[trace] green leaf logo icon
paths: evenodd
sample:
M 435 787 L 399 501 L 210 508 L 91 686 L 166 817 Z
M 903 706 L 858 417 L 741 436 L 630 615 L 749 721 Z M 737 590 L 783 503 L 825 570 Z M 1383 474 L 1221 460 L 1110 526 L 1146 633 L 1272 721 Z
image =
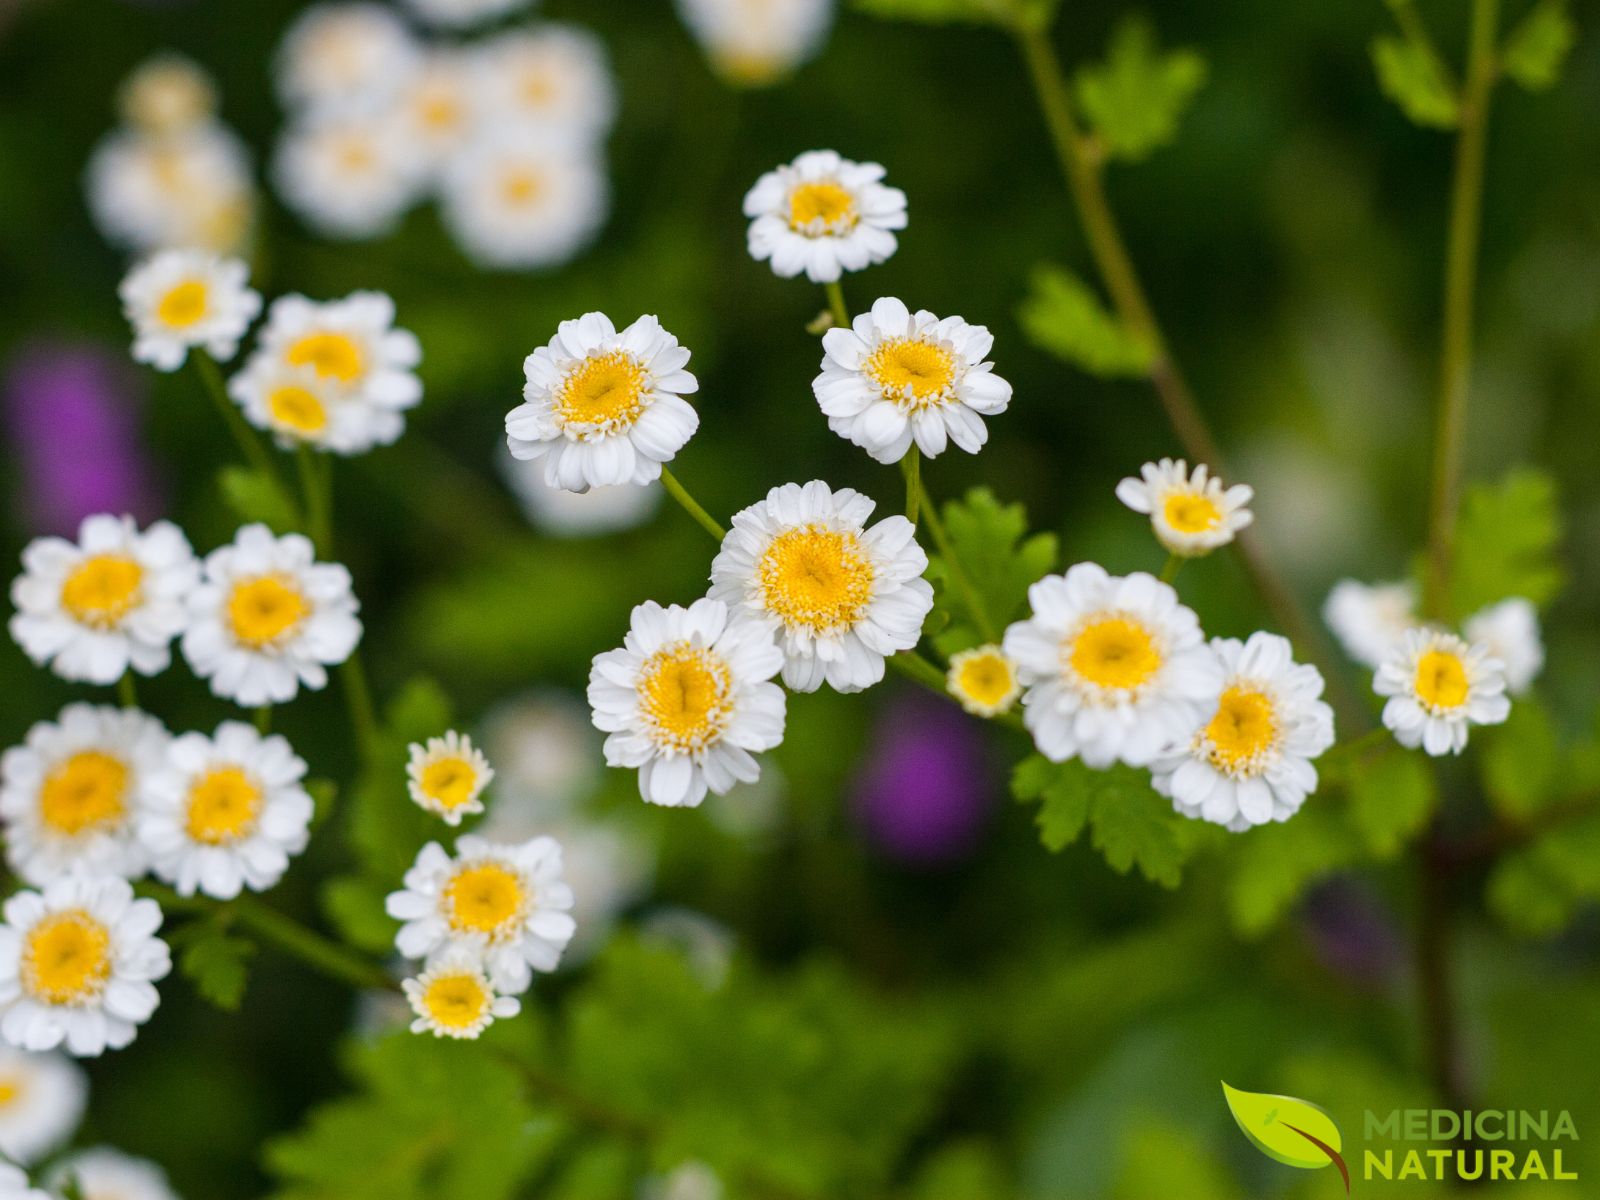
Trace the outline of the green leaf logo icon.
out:
M 1341 1156 L 1342 1137 L 1337 1126 L 1324 1110 L 1305 1101 L 1289 1096 L 1248 1092 L 1235 1089 L 1223 1080 L 1222 1087 L 1231 1112 L 1243 1133 L 1263 1154 L 1289 1166 L 1305 1169 L 1317 1169 L 1333 1164 L 1338 1168 L 1348 1194 L 1350 1187 L 1348 1168 Z

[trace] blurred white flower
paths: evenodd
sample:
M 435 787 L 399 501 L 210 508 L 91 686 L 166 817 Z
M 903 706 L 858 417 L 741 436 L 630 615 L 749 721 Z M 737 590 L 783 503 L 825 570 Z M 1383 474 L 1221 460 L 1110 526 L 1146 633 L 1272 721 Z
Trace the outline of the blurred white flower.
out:
M 1375 670 L 1417 622 L 1416 611 L 1417 599 L 1415 586 L 1405 582 L 1370 585 L 1347 579 L 1335 583 L 1324 604 L 1323 618 L 1349 656 L 1357 662 Z
M 758 261 L 769 261 L 775 274 L 785 279 L 804 274 L 815 283 L 837 282 L 845 271 L 857 271 L 890 258 L 898 247 L 895 232 L 907 226 L 905 193 L 881 183 L 886 170 L 878 163 L 855 163 L 830 150 L 805 152 L 789 164 L 762 175 L 744 198 L 743 214 L 751 220 L 747 238 L 749 254 Z
M 757 88 L 780 82 L 818 52 L 834 20 L 834 0 L 677 0 L 678 12 L 703 49 L 714 69 L 730 84 Z
M 261 296 L 249 286 L 249 268 L 244 262 L 199 250 L 168 250 L 157 253 L 133 267 L 118 289 L 123 309 L 134 330 L 133 358 L 168 373 L 182 367 L 191 348 L 201 348 L 214 359 L 225 362 L 233 357 L 248 326 L 261 310 Z
M 387 106 L 406 86 L 420 59 L 420 50 L 400 17 L 391 8 L 373 2 L 317 4 L 301 13 L 286 32 L 278 50 L 275 67 L 279 92 L 286 106 L 373 110 Z
M 56 1200 L 56 1198 L 39 1189 L 31 1187 L 28 1175 L 19 1167 L 7 1162 L 0 1162 L 0 1200 Z
M 532 0 L 405 0 L 406 5 L 421 21 L 444 28 L 465 28 L 527 8 Z
M 425 145 L 411 135 L 395 110 L 372 111 L 318 111 L 288 127 L 280 137 L 273 163 L 273 177 L 281 197 L 305 220 L 325 236 L 360 240 L 392 233 L 405 211 L 418 200 L 431 163 Z
M 501 473 L 531 523 L 547 536 L 562 538 L 597 537 L 646 524 L 660 506 L 662 490 L 658 482 L 641 486 L 629 484 L 593 487 L 581 494 L 544 483 L 544 465 L 539 460 L 517 460 L 505 446 L 495 458 Z
M 450 160 L 441 183 L 442 218 L 464 252 L 482 267 L 500 270 L 525 270 L 557 266 L 570 260 L 593 241 L 608 214 L 608 186 L 604 167 L 597 150 L 513 127 L 473 140 Z
M 695 1160 L 682 1163 L 665 1174 L 648 1178 L 641 1184 L 638 1200 L 723 1200 L 725 1190 L 720 1178 L 713 1169 L 703 1162 Z
M 163 52 L 146 60 L 127 77 L 118 91 L 118 106 L 123 119 L 127 124 L 150 134 L 169 134 L 202 124 L 215 116 L 217 101 L 215 85 L 209 75 L 190 59 L 170 52 Z
M 92 153 L 86 175 L 89 208 L 102 234 L 112 242 L 137 253 L 170 248 L 198 248 L 226 254 L 241 251 L 248 242 L 254 221 L 255 199 L 248 155 L 238 137 L 215 121 L 208 121 L 161 136 L 121 129 L 105 136 Z
M 522 841 L 540 831 L 548 819 L 555 819 L 594 792 L 602 778 L 601 736 L 592 726 L 588 706 L 580 697 L 550 688 L 518 695 L 492 708 L 483 721 L 482 740 L 488 754 L 497 765 L 497 798 L 481 828 L 484 836 L 500 841 Z
M 1523 598 L 1512 598 L 1482 610 L 1466 620 L 1463 631 L 1468 642 L 1485 645 L 1491 655 L 1503 663 L 1509 693 L 1514 696 L 1524 693 L 1542 669 L 1545 657 L 1538 614 L 1532 603 Z
M 404 137 L 416 150 L 430 176 L 438 178 L 467 141 L 479 136 L 479 127 L 486 122 L 482 52 L 450 46 L 428 47 L 418 71 L 412 76 L 398 100 L 397 123 Z
M 591 32 L 573 25 L 543 24 L 500 34 L 479 44 L 486 110 L 496 126 L 516 126 L 545 135 L 548 140 L 592 143 L 606 136 L 616 116 L 615 87 L 602 43 Z
M 434 958 L 420 975 L 403 981 L 402 990 L 415 1016 L 410 1027 L 412 1032 L 456 1039 L 475 1039 L 496 1020 L 514 1017 L 521 1009 L 517 997 L 500 994 L 486 972 L 479 952 L 462 946 L 452 946 Z
M 76 1194 L 84 1200 L 179 1200 L 162 1169 L 153 1162 L 128 1155 L 108 1147 L 95 1147 L 75 1153 L 55 1168 L 49 1175 L 53 1189 L 64 1189 L 70 1182 L 78 1187 Z
M 80 1067 L 58 1052 L 32 1053 L 0 1045 L 0 1152 L 21 1163 L 30 1163 L 53 1151 L 70 1137 L 83 1116 L 88 1097 L 88 1081 Z
M 1144 463 L 1140 478 L 1124 478 L 1116 487 L 1117 498 L 1133 511 L 1149 515 L 1156 538 L 1171 554 L 1188 557 L 1204 555 L 1233 540 L 1237 531 L 1251 524 L 1254 514 L 1246 507 L 1253 495 L 1253 488 L 1240 484 L 1224 489 L 1219 478 L 1209 476 L 1206 464 L 1198 464 L 1191 474 L 1185 461 L 1164 458 L 1157 463 Z

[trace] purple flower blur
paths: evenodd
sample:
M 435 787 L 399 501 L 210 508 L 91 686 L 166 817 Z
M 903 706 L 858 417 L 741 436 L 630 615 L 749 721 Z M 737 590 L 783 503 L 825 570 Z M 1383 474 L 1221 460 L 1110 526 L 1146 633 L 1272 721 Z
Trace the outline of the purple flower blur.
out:
M 892 700 L 873 727 L 869 741 L 871 748 L 852 787 L 854 816 L 870 843 L 886 855 L 904 862 L 926 865 L 946 864 L 966 857 L 974 847 L 992 808 L 992 790 L 979 723 L 953 705 L 928 696 L 907 693 Z
M 158 515 L 160 506 L 137 422 L 144 395 L 136 373 L 128 367 L 123 356 L 91 343 L 34 345 L 17 354 L 6 367 L 4 427 L 20 485 L 17 509 L 26 533 L 74 535 L 83 516 L 101 512 L 133 515 L 142 522 Z
M 1401 972 L 1405 954 L 1403 941 L 1393 914 L 1371 890 L 1347 878 L 1334 878 L 1313 889 L 1303 901 L 1300 917 L 1316 957 L 1329 970 L 1357 984 L 1381 985 L 1393 982 Z

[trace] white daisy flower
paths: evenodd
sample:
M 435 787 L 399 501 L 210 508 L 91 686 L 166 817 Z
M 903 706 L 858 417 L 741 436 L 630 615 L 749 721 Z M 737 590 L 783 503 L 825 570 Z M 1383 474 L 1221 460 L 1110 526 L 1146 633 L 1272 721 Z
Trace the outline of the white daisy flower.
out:
M 514 1017 L 520 1010 L 520 1002 L 515 996 L 500 995 L 486 972 L 478 951 L 462 946 L 446 948 L 418 977 L 405 979 L 401 988 L 415 1015 L 410 1027 L 412 1033 L 431 1033 L 436 1037 L 475 1039 L 496 1020 Z
M 248 286 L 249 270 L 245 262 L 196 250 L 170 250 L 157 253 L 134 267 L 118 288 L 124 311 L 134 330 L 133 359 L 170 373 L 183 365 L 191 347 L 201 347 L 217 361 L 232 359 L 245 332 L 261 309 L 261 296 Z
M 386 5 L 363 3 L 318 4 L 306 10 L 291 24 L 279 47 L 275 66 L 279 93 L 287 106 L 371 110 L 382 107 L 400 93 L 419 63 L 420 50 L 402 20 Z
M 0 1200 L 56 1200 L 52 1196 L 42 1190 L 31 1187 L 28 1176 L 21 1168 L 6 1162 L 0 1162 Z
M 591 32 L 573 25 L 543 24 L 535 28 L 514 29 L 481 43 L 481 65 L 486 110 L 498 125 L 527 127 L 552 138 L 569 139 L 585 145 L 601 139 L 613 124 L 617 110 L 615 87 L 602 43 Z
M 291 701 L 301 685 L 316 690 L 327 684 L 327 666 L 345 662 L 360 639 L 362 628 L 348 570 L 343 565 L 317 562 L 311 541 L 298 533 L 276 538 L 263 523 L 241 527 L 232 543 L 213 551 L 204 561 L 202 583 L 189 595 L 190 623 L 180 646 L 194 674 L 208 681 L 214 693 L 248 707 Z
M 186 537 L 174 524 L 159 520 L 141 533 L 131 517 L 96 514 L 83 519 L 76 544 L 57 537 L 39 537 L 28 544 L 22 555 L 23 573 L 12 582 L 11 599 L 16 610 L 9 622 L 10 634 L 31 660 L 67 680 L 111 685 L 129 669 L 144 675 L 156 675 L 170 664 L 170 644 L 187 626 L 185 598 L 198 579 L 199 568 Z
M 518 995 L 532 985 L 532 970 L 553 971 L 574 931 L 572 889 L 563 881 L 561 846 L 549 837 L 536 837 L 520 844 L 496 844 L 468 834 L 458 840 L 453 858 L 433 841 L 423 847 L 404 879 L 404 888 L 389 895 L 385 907 L 390 916 L 403 922 L 395 943 L 402 956 L 434 962 L 449 948 L 463 947 L 478 952 L 497 991 Z
M 915 647 L 932 604 L 932 587 L 922 576 L 928 559 L 914 538 L 915 528 L 902 515 L 891 516 L 866 529 L 875 501 L 850 489 L 832 490 L 820 480 L 803 485 L 787 484 L 770 490 L 765 500 L 737 513 L 711 569 L 710 598 L 724 601 L 735 615 L 745 612 L 774 626 L 784 655 L 783 682 L 794 691 L 813 692 L 825 681 L 838 692 L 857 692 L 882 680 L 887 656 Z
M 770 682 L 785 662 L 766 620 L 733 619 L 723 602 L 703 598 L 687 608 L 646 602 L 634 608 L 624 647 L 595 656 L 587 690 L 595 726 L 608 734 L 604 751 L 609 766 L 639 769 L 639 793 L 647 802 L 668 806 L 698 806 L 708 790 L 723 795 L 738 782 L 754 782 L 761 771 L 753 755 L 774 748 L 782 741 L 785 713 L 783 689 Z
M 421 20 L 435 26 L 447 28 L 466 28 L 528 7 L 530 0 L 406 0 L 407 7 Z
M 279 447 L 292 450 L 298 443 L 347 455 L 362 453 L 378 445 L 392 444 L 404 430 L 404 416 L 398 411 L 369 404 L 360 392 L 352 392 L 318 374 L 315 366 L 290 366 L 274 355 L 257 353 L 228 382 L 227 391 L 251 425 L 271 434 Z
M 81 1200 L 179 1200 L 162 1169 L 155 1163 L 128 1155 L 111 1147 L 99 1146 L 74 1153 L 50 1173 L 52 1187 L 59 1190 L 73 1183 Z
M 272 165 L 273 179 L 281 197 L 310 225 L 327 237 L 358 240 L 385 236 L 397 227 L 402 216 L 419 198 L 431 165 L 425 146 L 410 135 L 395 109 L 373 111 L 319 110 L 285 128 L 279 140 Z
M 455 155 L 446 168 L 441 184 L 441 217 L 464 253 L 480 266 L 497 270 L 526 270 L 553 267 L 569 261 L 592 243 L 608 216 L 608 183 L 603 163 L 592 148 L 565 144 L 514 126 L 473 140 Z
M 199 892 L 222 901 L 235 898 L 244 889 L 261 892 L 273 886 L 307 844 L 314 805 L 302 784 L 307 767 L 281 735 L 262 736 L 252 725 L 225 720 L 211 737 L 195 732 L 176 736 L 168 749 L 165 767 L 151 779 L 149 800 L 136 830 L 150 857 L 152 871 L 186 897 Z
M 881 183 L 886 170 L 877 163 L 857 164 L 830 150 L 802 153 L 794 162 L 762 175 L 743 200 L 744 215 L 752 220 L 748 232 L 748 253 L 758 261 L 770 260 L 774 274 L 787 279 L 803 273 L 816 283 L 837 282 L 844 271 L 856 271 L 889 258 L 898 246 L 894 232 L 907 226 L 905 194 Z
M 716 72 L 733 85 L 762 88 L 780 81 L 816 55 L 834 20 L 834 0 L 677 0 L 679 15 L 701 46 Z
M 459 825 L 465 816 L 482 812 L 484 808 L 480 796 L 495 774 L 486 756 L 472 744 L 471 738 L 453 730 L 441 736 L 428 739 L 426 744 L 410 744 L 407 770 L 409 795 L 418 806 L 440 816 L 451 826 Z
M 1050 575 L 1029 587 L 1030 618 L 1009 626 L 1003 638 L 1004 651 L 1019 665 L 1026 686 L 1024 720 L 1039 750 L 1054 762 L 1078 757 L 1089 767 L 1104 768 L 1117 761 L 1144 767 L 1172 745 L 1187 742 L 1217 705 L 1223 670 L 1204 641 L 1197 615 L 1180 603 L 1174 589 L 1143 572 L 1115 578 L 1095 563 L 1078 563 L 1062 575 Z
M 140 253 L 169 248 L 197 248 L 225 254 L 239 252 L 249 240 L 256 204 L 248 153 L 236 134 L 213 120 L 160 136 L 129 130 L 114 131 L 101 141 L 92 154 L 86 174 L 89 207 L 99 229 L 111 241 Z
M 82 1070 L 68 1058 L 56 1052 L 32 1053 L 5 1046 L 0 1047 L 0 1152 L 17 1162 L 30 1163 L 55 1150 L 71 1136 L 83 1116 L 88 1097 L 88 1081 Z
M 135 899 L 131 885 L 124 879 L 75 871 L 54 877 L 41 891 L 18 891 L 5 902 L 0 933 L 0 1039 L 23 1050 L 42 1051 L 64 1046 L 74 1056 L 98 1056 L 105 1048 L 120 1049 L 132 1042 L 138 1025 L 149 1019 L 160 1001 L 155 985 L 171 968 L 168 946 L 156 936 L 163 913 L 153 899 Z
M 1542 669 L 1545 657 L 1538 614 L 1532 603 L 1523 598 L 1511 598 L 1482 610 L 1466 620 L 1463 631 L 1467 642 L 1484 645 L 1492 656 L 1504 665 L 1508 693 L 1514 696 L 1522 695 L 1527 690 Z
M 1345 578 L 1338 582 L 1329 593 L 1323 608 L 1323 618 L 1349 656 L 1356 662 L 1376 670 L 1417 622 L 1417 589 L 1407 582 L 1369 585 Z
M 1204 555 L 1232 541 L 1237 531 L 1251 524 L 1254 514 L 1246 507 L 1253 495 L 1253 488 L 1240 484 L 1224 489 L 1219 479 L 1208 476 L 1208 468 L 1202 463 L 1190 473 L 1184 460 L 1163 459 L 1158 463 L 1144 463 L 1140 478 L 1124 478 L 1116 487 L 1116 496 L 1131 510 L 1149 515 L 1157 540 L 1172 554 L 1188 557 Z
M 397 120 L 404 136 L 425 163 L 428 175 L 437 177 L 461 149 L 485 114 L 481 53 L 450 46 L 429 47 L 419 68 L 398 100 Z
M 478 833 L 493 840 L 526 840 L 554 818 L 568 814 L 600 789 L 604 774 L 601 734 L 593 728 L 589 706 L 580 695 L 555 688 L 540 688 L 505 699 L 489 711 L 482 722 L 482 741 L 496 767 L 498 798 Z
M 151 781 L 163 763 L 169 735 L 157 719 L 137 710 L 76 703 L 62 709 L 55 722 L 41 721 L 31 727 L 23 745 L 8 749 L 0 759 L 0 820 L 4 821 L 7 861 L 23 880 L 40 887 L 76 867 L 98 874 L 135 877 L 144 873 L 148 858 L 135 837 L 137 821 L 149 801 Z
M 998 644 L 986 644 L 951 655 L 947 676 L 947 689 L 967 712 L 983 717 L 994 717 L 1009 711 L 1022 690 L 1021 677 L 1017 666 Z
M 215 114 L 217 103 L 216 88 L 210 76 L 190 59 L 170 52 L 162 52 L 143 62 L 125 80 L 118 91 L 118 106 L 124 122 L 148 133 L 160 135 L 187 129 L 210 120 Z
M 1421 747 L 1428 755 L 1460 754 L 1467 744 L 1470 725 L 1493 725 L 1505 721 L 1510 713 L 1505 666 L 1482 644 L 1469 644 L 1453 634 L 1421 626 L 1408 631 L 1376 671 L 1374 691 L 1388 698 L 1381 718 L 1400 744 L 1409 748 Z
M 682 397 L 699 389 L 697 379 L 685 369 L 691 356 L 653 315 L 642 316 L 619 333 L 606 315 L 596 312 L 560 324 L 556 337 L 525 358 L 524 403 L 508 412 L 505 422 L 509 449 L 518 460 L 543 459 L 546 483 L 580 493 L 593 486 L 648 483 L 660 477 L 662 463 L 670 462 L 699 426 L 698 414 Z
M 928 458 L 940 454 L 951 441 L 969 453 L 977 453 L 989 435 L 981 417 L 1003 413 L 1011 398 L 1012 385 L 995 375 L 986 359 L 994 340 L 986 327 L 969 325 L 959 317 L 939 318 L 924 309 L 912 314 L 899 299 L 881 298 L 848 329 L 830 329 L 822 336 L 825 355 L 812 389 L 833 431 L 865 449 L 880 463 L 898 462 L 915 443 Z
M 1174 747 L 1152 763 L 1152 782 L 1157 791 L 1172 798 L 1177 812 L 1240 832 L 1251 827 L 1292 817 L 1318 785 L 1313 761 L 1331 747 L 1335 739 L 1332 709 L 1320 699 L 1325 683 L 1315 667 L 1294 663 L 1291 643 L 1281 636 L 1259 631 L 1243 643 L 1235 639 L 1214 639 L 1210 644 L 1223 672 L 1222 690 L 1214 713 L 1185 745 Z
M 545 535 L 557 538 L 591 538 L 644 525 L 658 511 L 663 489 L 656 483 L 639 486 L 628 484 L 593 487 L 582 493 L 571 492 L 544 482 L 544 464 L 538 460 L 526 461 L 515 459 L 506 446 L 496 456 L 501 475 L 517 499 L 528 521 Z

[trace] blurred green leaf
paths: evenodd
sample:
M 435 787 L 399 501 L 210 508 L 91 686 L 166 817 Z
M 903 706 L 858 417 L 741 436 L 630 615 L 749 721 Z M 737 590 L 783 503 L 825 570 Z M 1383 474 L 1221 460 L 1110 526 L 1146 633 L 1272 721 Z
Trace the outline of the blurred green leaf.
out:
M 1028 534 L 1027 514 L 1021 503 L 1001 504 L 988 488 L 974 488 L 960 500 L 947 502 L 941 509 L 954 556 L 959 563 L 965 583 L 976 595 L 998 638 L 1007 624 L 1022 614 L 1028 587 L 1056 566 L 1058 541 L 1051 533 Z M 970 613 L 964 588 L 953 578 L 950 565 L 937 555 L 932 555 L 930 575 L 937 587 L 937 611 L 945 616 L 947 624 L 936 633 L 929 631 L 937 648 L 945 657 L 987 640 Z
M 314 804 L 311 826 L 313 830 L 320 826 L 332 815 L 338 792 L 338 785 L 336 781 L 326 778 L 313 778 L 305 781 L 304 787 Z
M 1561 750 L 1554 725 L 1547 710 L 1534 697 L 1524 697 L 1514 703 L 1508 720 L 1502 725 L 1483 730 L 1484 746 L 1482 758 L 1485 788 L 1496 811 L 1511 819 L 1525 818 L 1555 799 L 1556 788 L 1562 777 Z
M 1112 1200 L 1151 1200 L 1155 1197 L 1181 1197 L 1185 1200 L 1235 1200 L 1241 1193 L 1218 1157 L 1196 1133 L 1161 1120 L 1149 1120 L 1139 1124 L 1124 1135 L 1121 1150 L 1121 1165 Z
M 914 1200 L 1003 1200 L 1016 1195 L 1016 1187 L 1007 1176 L 1002 1158 L 993 1147 L 977 1141 L 962 1141 L 945 1145 L 932 1154 L 919 1172 L 910 1192 Z
M 1229 910 L 1235 927 L 1243 936 L 1258 936 L 1277 924 L 1313 883 L 1360 860 L 1362 853 L 1361 842 L 1353 829 L 1329 804 L 1312 798 L 1291 820 L 1254 829 L 1241 836 L 1228 885 Z
M 1017 315 L 1026 335 L 1036 346 L 1087 372 L 1105 378 L 1146 376 L 1154 360 L 1154 349 L 1147 339 L 1134 333 L 1105 309 L 1088 285 L 1070 271 L 1045 265 L 1034 272 L 1030 294 L 1020 307 Z
M 1381 90 L 1417 125 L 1436 128 L 1453 128 L 1459 121 L 1459 101 L 1442 72 L 1435 54 L 1419 40 L 1397 35 L 1382 35 L 1373 40 L 1371 51 Z
M 1393 749 L 1364 764 L 1353 766 L 1348 786 L 1350 815 L 1353 825 L 1374 857 L 1382 861 L 1395 857 L 1406 843 L 1425 826 L 1434 809 L 1437 798 L 1433 775 L 1423 756 Z
M 224 468 L 217 473 L 217 485 L 223 500 L 241 522 L 263 522 L 279 535 L 298 529 L 299 520 L 295 504 L 276 477 L 260 470 L 235 465 Z
M 186 941 L 178 959 L 179 968 L 203 999 L 226 1011 L 236 1011 L 242 1000 L 248 979 L 248 964 L 257 947 L 247 939 L 229 934 L 214 922 L 205 929 Z
M 323 911 L 338 931 L 343 940 L 358 948 L 374 954 L 385 954 L 392 950 L 396 931 L 396 923 L 385 913 L 384 904 L 387 894 L 401 886 L 399 876 L 387 883 L 371 877 L 347 876 L 329 880 L 320 891 Z
M 855 7 L 864 13 L 883 18 L 937 24 L 962 22 L 1034 29 L 1042 29 L 1048 26 L 1060 6 L 1061 0 L 854 0 Z
M 1076 79 L 1077 98 L 1083 111 L 1111 158 L 1139 160 L 1176 138 L 1179 121 L 1206 78 L 1206 64 L 1197 52 L 1185 49 L 1163 52 L 1158 48 L 1154 28 L 1143 18 L 1125 19 L 1113 36 L 1106 62 L 1080 70 Z
M 1532 936 L 1547 936 L 1558 932 L 1569 924 L 1580 905 L 1600 900 L 1600 808 L 1591 803 L 1586 815 L 1574 816 L 1536 835 L 1530 843 L 1501 857 L 1489 876 L 1487 898 L 1490 910 L 1513 931 Z
M 1542 0 L 1510 32 L 1501 50 L 1501 63 L 1505 73 L 1525 88 L 1535 91 L 1547 89 L 1559 80 L 1563 66 L 1576 39 L 1576 31 L 1565 0 Z
M 1510 473 L 1500 483 L 1472 485 L 1463 497 L 1456 533 L 1452 577 L 1452 602 L 1457 613 L 1471 613 L 1509 597 L 1523 597 L 1537 605 L 1544 605 L 1556 595 L 1565 581 L 1565 573 L 1555 554 L 1562 530 L 1554 482 L 1546 473 L 1526 467 Z

